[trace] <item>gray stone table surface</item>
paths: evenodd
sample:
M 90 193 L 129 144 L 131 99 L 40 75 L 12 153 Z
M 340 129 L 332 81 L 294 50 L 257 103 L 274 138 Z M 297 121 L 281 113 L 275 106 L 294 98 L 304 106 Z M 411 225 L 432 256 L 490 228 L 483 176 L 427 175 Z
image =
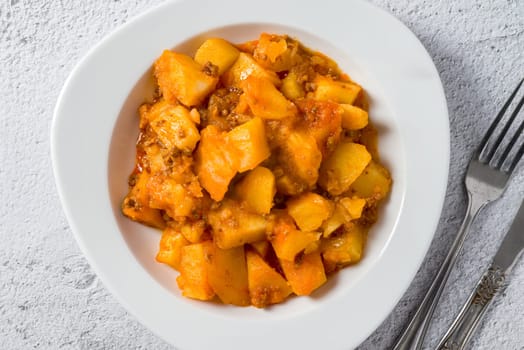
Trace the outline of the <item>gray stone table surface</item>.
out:
M 95 0 L 77 1 L 3 0 L 0 4 L 0 191 L 2 202 L 0 209 L 0 349 L 173 349 L 149 331 L 124 309 L 100 282 L 80 252 L 64 216 L 56 191 L 50 159 L 50 130 L 54 107 L 62 85 L 74 66 L 89 49 L 118 26 L 161 2 L 161 0 Z M 462 185 L 464 170 L 471 153 L 489 122 L 524 72 L 524 2 L 520 0 L 457 1 L 405 0 L 372 0 L 375 4 L 396 16 L 418 36 L 434 61 L 442 80 L 450 113 L 451 139 L 451 164 L 446 198 L 440 222 L 428 254 L 408 290 L 390 315 L 358 349 L 387 349 L 416 307 L 440 264 L 460 224 L 465 208 L 465 196 Z M 490 260 L 524 193 L 524 170 L 521 166 L 503 199 L 490 206 L 475 224 L 444 293 L 427 340 L 427 347 L 433 347 Z M 524 349 L 524 263 L 523 258 L 516 266 L 507 290 L 494 302 L 471 345 L 471 349 Z

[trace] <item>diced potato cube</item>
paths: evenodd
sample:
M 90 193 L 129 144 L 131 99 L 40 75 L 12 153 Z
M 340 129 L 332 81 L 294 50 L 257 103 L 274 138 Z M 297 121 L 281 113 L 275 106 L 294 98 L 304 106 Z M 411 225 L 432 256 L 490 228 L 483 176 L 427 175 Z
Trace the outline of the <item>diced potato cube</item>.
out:
M 264 119 L 281 119 L 295 116 L 297 113 L 297 107 L 281 93 L 270 80 L 256 77 L 252 75 L 246 78 L 243 86 L 247 102 L 253 114 L 254 115 Z
M 275 62 L 279 56 L 281 56 L 287 49 L 287 44 L 285 38 L 279 36 L 271 35 L 266 33 L 262 33 L 260 37 L 256 47 L 254 51 L 255 59 L 257 54 L 267 60 L 271 62 Z
M 190 216 L 198 202 L 198 198 L 193 195 L 189 190 L 187 186 L 185 186 L 172 177 L 160 173 L 153 176 L 147 185 L 150 196 L 149 204 L 153 208 L 165 210 L 168 215 L 173 218 Z
M 159 246 L 159 250 L 156 256 L 156 261 L 169 265 L 175 269 L 179 270 L 182 252 L 182 248 L 190 243 L 183 235 L 172 228 L 168 227 L 163 231 Z
M 350 221 L 351 217 L 343 205 L 335 202 L 335 207 L 333 213 L 322 225 L 323 233 L 323 237 L 328 237 L 336 230 L 345 223 Z
M 321 256 L 319 252 L 312 252 L 314 253 L 304 255 L 298 262 L 284 260 L 280 260 L 281 265 L 285 275 L 293 291 L 297 295 L 309 295 L 316 289 L 323 285 L 327 280 Z
M 221 80 L 225 87 L 238 87 L 242 88 L 245 80 L 250 76 L 268 80 L 278 87 L 281 83 L 276 73 L 265 69 L 257 63 L 251 55 L 247 53 L 241 52 L 233 65 L 222 75 Z
M 320 237 L 320 233 L 316 232 L 305 232 L 297 230 L 291 217 L 283 216 L 276 219 L 271 236 L 271 243 L 278 258 L 282 260 L 294 261 L 297 254 L 303 251 L 314 242 L 318 241 Z
M 152 145 L 144 148 L 149 158 L 148 165 L 152 172 L 155 169 L 154 175 L 150 178 L 147 184 L 148 192 L 150 196 L 149 201 L 149 205 L 153 208 L 165 210 L 167 214 L 174 219 L 190 216 L 194 207 L 199 205 L 204 194 L 197 177 L 192 170 L 193 161 L 192 157 L 181 155 L 170 157 L 170 168 L 163 162 L 161 153 L 156 146 Z
M 253 55 L 256 60 L 264 67 L 272 70 L 278 72 L 289 70 L 292 66 L 301 60 L 301 57 L 298 52 L 299 45 L 297 41 L 291 39 L 287 40 L 285 36 L 262 33 L 254 50 Z
M 208 62 L 210 62 L 218 67 L 218 75 L 222 75 L 237 59 L 239 55 L 239 50 L 226 40 L 219 38 L 210 38 L 205 41 L 198 49 L 195 54 L 195 61 L 203 66 Z
M 335 235 L 323 240 L 321 249 L 324 260 L 340 266 L 358 262 L 362 257 L 368 229 L 362 226 L 354 224 L 340 235 Z
M 213 236 L 216 243 L 221 249 L 227 249 L 266 239 L 266 234 L 267 220 L 261 216 L 247 211 L 241 208 L 237 202 L 228 199 L 223 200 L 219 208 L 212 210 L 208 213 L 208 221 L 213 230 Z
M 237 170 L 240 172 L 253 169 L 270 156 L 270 150 L 266 140 L 266 137 L 264 124 L 260 118 L 256 117 L 249 121 L 236 127 L 229 131 L 226 137 L 229 144 L 238 150 L 239 157 L 239 161 Z
M 300 131 L 292 131 L 286 138 L 281 148 L 280 154 L 278 155 L 280 163 L 285 170 L 285 173 L 292 176 L 304 184 L 306 188 L 310 188 L 314 186 L 318 179 L 319 173 L 319 169 L 322 159 L 322 155 L 315 140 L 312 136 Z
M 353 183 L 350 188 L 351 192 L 360 197 L 370 199 L 377 201 L 383 199 L 390 191 L 392 181 L 388 170 L 378 163 L 374 161 L 371 161 L 358 178 Z
M 307 247 L 312 243 L 319 239 L 319 235 L 315 232 L 303 232 L 295 229 L 288 231 L 285 235 L 283 234 L 275 235 L 270 241 L 272 245 L 274 251 L 278 258 L 283 260 L 294 261 L 298 254 L 305 251 L 306 247 Z
M 163 146 L 171 150 L 177 149 L 188 152 L 192 152 L 200 138 L 199 132 L 194 123 L 188 109 L 180 105 L 176 106 L 171 105 L 164 100 L 161 100 L 150 107 L 150 125 L 152 129 L 156 134 Z
M 347 211 L 351 217 L 351 219 L 358 219 L 361 217 L 364 207 L 366 204 L 366 200 L 362 198 L 356 197 L 351 197 L 353 198 L 344 197 L 346 198 L 341 198 L 339 201 L 344 207 Z
M 352 104 L 355 100 L 362 89 L 359 85 L 349 82 L 336 81 L 320 75 L 313 80 L 316 87 L 313 95 L 316 100 L 325 101 L 330 101 L 345 104 Z
M 162 229 L 166 226 L 160 210 L 151 208 L 149 204 L 150 198 L 149 190 L 147 185 L 151 176 L 148 172 L 142 172 L 134 175 L 135 181 L 135 185 L 130 190 L 128 194 L 125 198 L 122 204 L 122 213 L 126 216 L 135 221 L 138 221 L 150 226 Z
M 287 201 L 286 205 L 288 213 L 292 217 L 299 228 L 303 231 L 313 231 L 319 228 L 324 220 L 325 220 L 333 213 L 333 203 L 320 195 L 311 192 L 307 192 L 291 199 Z
M 209 300 L 213 298 L 215 294 L 209 282 L 208 258 L 212 251 L 213 247 L 213 243 L 210 241 L 206 241 L 201 243 L 186 245 L 182 249 L 180 264 L 180 274 L 177 278 L 177 283 L 181 291 L 183 296 L 200 300 Z
M 214 244 L 211 253 L 207 262 L 209 284 L 223 303 L 241 306 L 246 306 L 250 304 L 247 269 L 246 260 L 243 246 L 230 249 L 221 249 Z
M 342 127 L 349 130 L 356 130 L 361 129 L 368 125 L 368 112 L 358 107 L 354 106 L 350 104 L 341 104 L 342 110 L 343 110 L 342 117 Z
M 341 142 L 330 156 L 322 164 L 320 168 L 318 181 L 319 185 L 333 195 L 338 195 L 346 191 L 350 186 L 362 173 L 371 160 L 371 156 L 363 145 L 350 142 Z
M 292 292 L 292 291 L 286 280 L 276 271 L 272 268 L 256 253 L 251 251 L 247 251 L 246 255 L 248 275 L 248 280 L 249 292 L 251 300 L 251 304 L 258 308 L 262 308 L 272 304 L 280 303 L 288 297 Z
M 273 205 L 273 199 L 276 192 L 275 178 L 273 173 L 268 169 L 260 166 L 250 171 L 234 188 L 234 194 L 240 201 L 245 203 L 249 209 L 253 210 L 255 213 L 263 215 L 269 213 Z
M 302 86 L 299 82 L 296 73 L 292 72 L 288 72 L 290 73 L 282 80 L 281 90 L 285 97 L 291 100 L 301 98 L 305 96 L 304 90 Z
M 209 93 L 213 91 L 218 81 L 218 77 L 210 75 L 205 73 L 203 67 L 188 56 L 183 54 L 175 53 L 166 49 L 154 65 L 154 73 L 158 83 L 161 93 L 167 101 L 174 104 L 178 101 L 187 106 L 195 106 L 201 103 Z
M 236 150 L 227 143 L 226 138 L 226 133 L 220 132 L 214 125 L 210 125 L 201 131 L 201 139 L 196 152 L 196 171 L 200 182 L 203 188 L 207 190 L 213 200 L 218 201 L 222 200 L 228 189 L 229 184 L 237 172 L 239 160 L 239 156 Z

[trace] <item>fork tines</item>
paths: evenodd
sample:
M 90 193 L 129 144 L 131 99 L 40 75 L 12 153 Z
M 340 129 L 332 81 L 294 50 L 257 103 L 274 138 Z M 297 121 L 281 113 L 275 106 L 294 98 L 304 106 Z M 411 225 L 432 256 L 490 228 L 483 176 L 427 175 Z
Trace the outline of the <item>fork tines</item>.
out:
M 493 121 L 480 144 L 478 151 L 479 153 L 478 157 L 481 162 L 489 164 L 492 167 L 510 173 L 512 172 L 524 154 L 524 142 L 519 140 L 524 130 L 524 117 L 519 121 L 519 114 L 524 103 L 524 88 L 521 89 L 524 79 L 522 79 Z M 515 100 L 515 96 L 523 94 L 519 97 Z M 496 128 L 501 128 L 501 130 L 496 132 Z M 514 135 L 510 138 L 511 133 Z M 495 138 L 490 136 L 496 135 Z M 493 142 L 490 138 L 494 138 Z M 521 146 L 516 150 L 519 145 Z

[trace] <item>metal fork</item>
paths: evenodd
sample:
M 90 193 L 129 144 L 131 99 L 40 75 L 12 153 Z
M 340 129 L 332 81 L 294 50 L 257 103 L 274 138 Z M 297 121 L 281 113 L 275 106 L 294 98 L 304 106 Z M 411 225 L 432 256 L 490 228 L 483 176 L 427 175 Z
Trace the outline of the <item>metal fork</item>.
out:
M 510 156 L 512 151 L 524 129 L 524 121 L 519 125 L 517 130 L 505 146 L 503 141 L 509 138 L 509 130 L 524 103 L 524 97 L 520 100 L 508 119 L 503 121 L 506 112 L 523 83 L 524 79 L 522 79 L 502 108 L 490 126 L 477 149 L 474 153 L 469 163 L 465 178 L 465 185 L 467 192 L 467 210 L 461 226 L 445 259 L 418 309 L 394 346 L 393 350 L 417 350 L 421 349 L 428 326 L 443 289 L 467 235 L 472 223 L 484 206 L 497 199 L 502 195 L 515 168 L 524 153 L 524 144 Z M 501 131 L 496 135 L 497 126 L 502 127 Z

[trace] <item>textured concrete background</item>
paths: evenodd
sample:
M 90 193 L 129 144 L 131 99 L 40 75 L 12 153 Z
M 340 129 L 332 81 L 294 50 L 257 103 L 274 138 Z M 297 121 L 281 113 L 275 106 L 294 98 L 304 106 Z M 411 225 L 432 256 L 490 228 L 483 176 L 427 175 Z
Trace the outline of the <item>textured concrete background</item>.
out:
M 0 206 L 0 349 L 173 349 L 129 315 L 105 289 L 80 253 L 64 216 L 56 193 L 49 154 L 49 133 L 54 105 L 62 85 L 75 64 L 93 45 L 119 25 L 155 5 L 162 0 L 131 1 L 107 0 L 72 1 L 4 0 L 0 3 L 0 190 L 2 202 Z M 449 105 L 451 129 L 451 167 L 447 197 L 441 221 L 427 258 L 409 289 L 393 312 L 373 334 L 361 345 L 360 349 L 385 349 L 390 345 L 418 303 L 436 271 L 460 223 L 465 207 L 465 198 L 461 182 L 469 156 L 498 107 L 524 73 L 524 3 L 520 0 L 494 0 L 488 1 L 372 0 L 379 6 L 394 14 L 418 36 L 431 55 L 441 76 Z M 440 304 L 427 343 L 434 345 L 488 263 L 524 194 L 524 170 L 522 166 L 503 199 L 489 207 L 475 224 Z M 472 344 L 473 349 L 524 349 L 524 258 L 516 266 L 508 288 L 489 311 Z

